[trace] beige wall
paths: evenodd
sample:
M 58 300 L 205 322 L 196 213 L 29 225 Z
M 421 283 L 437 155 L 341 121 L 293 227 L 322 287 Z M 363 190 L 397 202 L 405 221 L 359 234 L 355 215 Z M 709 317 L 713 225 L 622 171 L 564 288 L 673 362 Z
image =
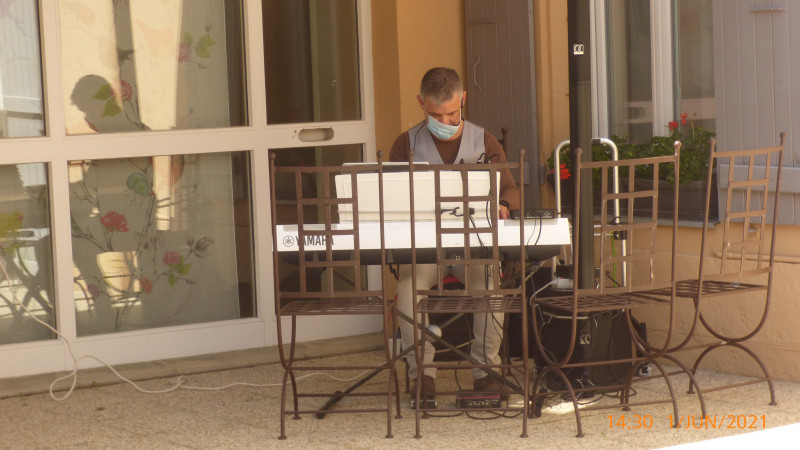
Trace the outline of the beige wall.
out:
M 569 137 L 569 92 L 567 43 L 567 2 L 540 1 L 534 0 L 534 46 L 536 58 L 535 62 L 538 129 L 539 133 L 538 139 L 540 164 L 544 165 L 558 144 Z M 541 206 L 547 208 L 554 208 L 554 198 L 552 189 L 548 183 L 541 188 Z
M 432 67 L 445 66 L 455 68 L 463 78 L 465 74 L 464 0 L 380 0 L 372 3 L 373 33 L 373 72 L 375 87 L 376 141 L 377 148 L 387 154 L 393 142 L 397 136 L 421 120 L 423 116 L 416 99 L 423 74 Z
M 387 152 L 397 135 L 423 118 L 415 99 L 421 76 L 428 68 L 439 65 L 455 67 L 463 77 L 465 73 L 464 9 L 462 0 L 380 0 L 373 3 L 374 63 L 377 147 Z M 534 0 L 535 53 L 540 163 L 544 164 L 558 143 L 569 138 L 569 97 L 567 47 L 567 19 L 566 2 L 558 1 Z M 777 379 L 800 382 L 800 304 L 794 301 L 800 296 L 800 254 L 800 227 L 786 226 L 779 229 L 778 255 L 772 304 L 765 328 L 750 342 Z M 679 231 L 679 266 L 683 277 L 697 276 L 701 229 L 686 227 Z M 744 327 L 753 323 L 753 316 L 760 316 L 760 305 L 735 300 L 708 311 L 719 321 Z M 731 350 L 719 350 L 716 355 L 712 354 L 702 367 L 730 373 L 756 375 L 756 366 Z M 663 340 L 667 327 L 664 311 L 637 311 L 637 316 L 647 322 L 649 335 L 655 340 Z M 679 336 L 684 335 L 690 326 L 693 310 L 690 303 L 683 302 L 680 306 L 677 330 Z M 551 189 L 546 185 L 542 190 L 542 207 L 552 207 L 554 203 Z M 700 332 L 697 339 L 709 340 L 708 333 Z
M 757 335 L 747 342 L 747 346 L 759 355 L 775 379 L 800 382 L 800 327 L 797 322 L 800 317 L 800 305 L 794 300 L 800 297 L 800 283 L 796 282 L 800 277 L 800 228 L 792 226 L 782 226 L 778 228 L 778 236 L 772 298 L 765 325 Z M 762 294 L 747 294 L 728 298 L 724 300 L 709 300 L 701 309 L 709 322 L 732 335 L 740 336 L 757 325 L 763 312 L 764 304 Z M 710 353 L 701 368 L 751 376 L 759 376 L 759 367 L 743 352 L 733 348 L 724 348 Z M 698 228 L 680 228 L 678 239 L 678 278 L 691 278 L 697 276 L 699 265 L 699 252 L 702 230 Z M 662 344 L 668 329 L 663 310 L 638 310 L 635 316 L 647 323 L 649 339 Z M 690 301 L 679 301 L 673 342 L 687 334 L 693 321 L 694 309 Z M 714 338 L 701 327 L 696 333 L 695 342 L 713 342 Z M 712 242 L 720 241 L 721 226 L 710 231 L 709 236 Z M 720 250 L 718 245 L 712 245 L 710 263 L 719 265 L 719 259 L 712 256 Z M 688 352 L 681 359 L 688 364 L 699 352 Z M 668 253 L 663 260 L 668 261 Z
M 400 93 L 398 88 L 400 84 L 397 9 L 395 0 L 385 0 L 373 3 L 372 9 L 373 59 L 373 74 L 375 94 L 376 136 L 376 148 L 388 155 L 388 151 L 395 136 L 401 132 L 400 105 Z

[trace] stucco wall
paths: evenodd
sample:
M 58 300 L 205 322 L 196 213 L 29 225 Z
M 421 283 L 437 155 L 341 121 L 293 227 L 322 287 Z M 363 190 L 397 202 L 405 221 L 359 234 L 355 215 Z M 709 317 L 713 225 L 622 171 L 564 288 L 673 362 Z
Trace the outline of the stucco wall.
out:
M 777 232 L 778 237 L 772 297 L 765 324 L 759 333 L 745 344 L 762 359 L 774 378 L 789 381 L 800 381 L 800 327 L 797 322 L 800 317 L 800 306 L 795 300 L 800 294 L 800 260 L 796 250 L 800 248 L 800 231 L 795 226 L 780 226 Z M 710 299 L 701 306 L 701 310 L 708 321 L 721 330 L 735 336 L 744 335 L 755 327 L 761 318 L 764 309 L 763 292 L 732 296 L 723 300 Z M 725 348 L 711 352 L 700 368 L 758 377 L 760 370 L 753 360 L 740 350 L 732 348 Z M 678 237 L 677 273 L 679 278 L 698 277 L 700 243 L 702 234 L 700 228 L 681 228 Z M 663 343 L 668 329 L 666 309 L 651 310 L 637 310 L 634 316 L 647 323 L 649 339 L 659 344 Z M 691 301 L 683 300 L 678 302 L 677 317 L 672 343 L 677 343 L 689 332 L 694 316 L 694 308 Z M 712 267 L 719 265 L 719 258 L 714 256 L 721 249 L 713 244 L 705 251 Z M 701 327 L 695 333 L 696 339 L 691 344 L 699 342 L 712 342 L 716 339 Z M 711 242 L 720 241 L 721 227 L 717 227 L 709 232 Z M 664 254 L 662 272 L 667 274 L 669 257 L 668 249 L 659 249 Z M 689 364 L 699 351 L 689 351 L 680 358 Z
M 544 165 L 555 147 L 562 141 L 569 138 L 569 100 L 568 53 L 564 50 L 568 48 L 567 29 L 567 2 L 534 1 L 534 38 L 537 110 L 539 137 L 538 137 L 540 164 Z M 554 207 L 554 197 L 550 184 L 545 184 L 541 190 L 541 204 L 545 209 Z

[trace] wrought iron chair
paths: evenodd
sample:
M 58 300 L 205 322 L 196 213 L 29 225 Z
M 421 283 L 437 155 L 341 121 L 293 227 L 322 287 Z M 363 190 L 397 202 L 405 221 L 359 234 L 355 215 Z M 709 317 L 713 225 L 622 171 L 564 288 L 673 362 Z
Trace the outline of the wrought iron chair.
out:
M 523 267 L 527 258 L 525 245 L 524 212 L 519 215 L 519 236 L 514 238 L 513 250 L 502 252 L 498 235 L 498 181 L 502 170 L 518 171 L 520 180 L 524 179 L 524 150 L 520 150 L 520 161 L 501 163 L 443 165 L 409 165 L 411 231 L 411 260 L 413 312 L 412 320 L 415 330 L 425 330 L 421 315 L 439 313 L 485 313 L 489 316 L 496 313 L 517 313 L 527 316 L 527 306 L 524 281 L 511 286 L 503 285 L 500 278 L 502 259 L 519 261 Z M 426 238 L 415 231 L 420 215 L 414 204 L 414 176 L 419 177 L 421 172 L 433 173 L 434 188 L 430 195 L 434 198 L 435 246 L 434 263 L 438 281 L 442 279 L 444 273 L 455 267 L 464 269 L 465 276 L 463 288 L 448 291 L 441 282 L 435 289 L 417 284 L 416 275 L 422 248 L 418 241 Z M 426 333 L 414 333 L 415 358 L 421 375 L 425 366 L 440 369 L 455 369 L 480 367 L 501 383 L 508 383 L 493 370 L 510 369 L 520 371 L 522 383 L 509 388 L 523 397 L 522 405 L 481 408 L 439 408 L 435 411 L 521 411 L 523 416 L 522 437 L 527 437 L 527 412 L 529 401 L 529 372 L 527 327 L 524 323 L 521 331 L 523 351 L 521 360 L 492 365 L 475 360 L 467 355 L 467 363 L 437 362 L 427 365 L 423 364 L 425 348 L 424 342 L 432 338 Z M 442 192 L 442 175 L 446 172 L 460 173 L 461 195 L 452 195 Z M 470 189 L 470 171 L 483 171 L 489 174 L 489 192 L 474 193 L 475 189 Z M 420 418 L 432 409 L 421 401 L 422 383 L 417 383 L 417 389 L 412 394 L 416 400 L 416 437 L 420 437 Z M 486 288 L 476 288 L 470 277 L 470 268 L 483 267 L 487 274 Z M 463 392 L 436 391 L 436 396 L 456 395 Z M 524 205 L 524 190 L 520 189 L 520 205 Z M 473 217 L 485 213 L 484 219 Z M 476 204 L 485 205 L 485 208 L 475 208 Z M 445 220 L 446 214 L 452 220 Z
M 599 236 L 599 262 L 600 274 L 595 286 L 581 287 L 575 281 L 569 295 L 558 295 L 550 297 L 534 296 L 531 301 L 536 307 L 570 319 L 569 343 L 563 355 L 557 355 L 544 347 L 536 317 L 532 322 L 536 345 L 546 365 L 538 371 L 532 390 L 535 396 L 564 395 L 572 400 L 576 421 L 578 438 L 583 436 L 580 411 L 638 406 L 662 403 L 672 403 L 674 414 L 678 418 L 678 405 L 670 375 L 660 363 L 664 358 L 679 367 L 694 381 L 693 372 L 668 353 L 675 323 L 677 282 L 676 275 L 676 246 L 678 219 L 678 200 L 680 143 L 676 142 L 674 155 L 614 161 L 580 162 L 581 149 L 576 149 L 575 186 L 575 204 L 580 205 L 580 185 L 586 182 L 592 183 L 592 171 L 599 172 L 599 184 L 593 187 L 600 195 Z M 626 357 L 605 361 L 584 361 L 573 358 L 578 337 L 579 321 L 593 314 L 619 312 L 624 312 L 633 345 Z M 632 308 L 658 307 L 668 309 L 666 320 L 668 327 L 666 341 L 663 346 L 654 346 L 638 333 L 632 315 Z M 656 366 L 669 391 L 669 398 L 657 398 L 636 402 L 632 399 L 632 384 L 638 369 L 647 363 Z M 623 382 L 599 386 L 575 386 L 566 374 L 575 369 L 583 370 L 600 365 L 628 367 Z M 659 227 L 658 212 L 659 195 L 658 184 L 661 170 L 672 170 L 675 174 L 673 216 L 670 224 Z M 579 408 L 578 397 L 607 391 L 621 391 L 619 403 L 597 403 Z M 572 256 L 575 267 L 579 267 L 581 245 L 595 245 L 595 242 L 580 242 L 578 226 L 573 226 Z M 608 174 L 618 168 L 623 189 L 616 194 Z M 542 393 L 539 388 L 552 376 L 556 376 L 555 389 Z M 624 212 L 615 217 L 609 212 L 618 199 Z M 593 213 L 582 207 L 576 209 L 574 223 L 580 223 L 580 214 Z M 621 278 L 611 276 L 620 265 L 624 273 Z M 659 249 L 669 249 L 670 261 L 659 253 Z M 645 209 L 650 212 L 649 217 L 640 217 L 639 213 Z M 703 413 L 705 409 L 702 393 L 698 392 Z M 610 237 L 611 243 L 601 242 Z M 634 221 L 634 208 L 638 215 Z
M 396 345 L 392 345 L 393 333 L 397 326 L 393 300 L 386 292 L 383 270 L 380 289 L 369 289 L 362 271 L 366 263 L 385 265 L 385 247 L 383 203 L 383 167 L 382 163 L 361 165 L 318 167 L 277 167 L 274 153 L 270 159 L 271 206 L 273 228 L 273 253 L 275 312 L 277 320 L 278 347 L 284 372 L 281 402 L 281 439 L 286 439 L 285 416 L 292 415 L 298 420 L 301 414 L 316 414 L 319 418 L 328 413 L 363 412 L 384 412 L 387 416 L 387 438 L 392 437 L 392 397 L 396 399 L 397 418 L 400 418 L 399 387 L 395 365 Z M 385 361 L 378 366 L 358 365 L 322 367 L 296 364 L 294 351 L 299 316 L 382 315 L 384 339 Z M 377 392 L 354 392 L 350 389 L 344 392 L 324 393 L 317 392 L 301 393 L 295 374 L 300 371 L 363 370 L 388 371 L 389 376 L 385 390 Z M 377 172 L 378 183 L 380 251 L 378 261 L 368 261 L 360 243 L 365 222 L 359 221 L 358 182 L 360 173 Z M 334 402 L 346 396 L 386 396 L 386 404 L 381 408 L 372 407 L 329 409 L 331 401 L 322 408 L 300 408 L 300 398 L 319 398 L 330 397 Z M 294 210 L 296 215 L 296 236 L 283 237 L 287 242 L 278 242 L 277 223 L 279 203 L 276 192 L 278 186 L 293 193 Z M 332 186 L 336 175 L 347 177 L 352 186 L 352 195 L 348 198 L 338 198 Z M 279 245 L 297 245 L 297 252 L 289 254 L 293 264 L 286 263 L 278 252 Z M 284 349 L 283 322 L 284 317 L 290 318 L 288 352 Z M 352 220 L 335 222 L 337 211 L 348 210 Z M 333 249 L 334 240 L 353 243 L 349 249 Z M 287 406 L 287 390 L 291 384 L 292 404 Z
M 725 207 L 721 230 L 709 230 L 709 208 L 713 186 L 709 180 L 707 189 L 698 278 L 678 281 L 676 296 L 694 299 L 694 317 L 691 328 L 685 340 L 670 351 L 701 350 L 692 367 L 693 374 L 711 351 L 723 348 L 736 348 L 748 355 L 760 368 L 763 375 L 747 381 L 729 385 L 714 386 L 704 389 L 704 393 L 764 382 L 768 384 L 770 395 L 770 405 L 777 405 L 772 379 L 766 366 L 753 350 L 743 344 L 756 335 L 765 324 L 770 304 L 774 271 L 774 256 L 778 218 L 785 133 L 781 133 L 779 146 L 735 151 L 718 151 L 715 140 L 711 141 L 708 180 L 712 179 L 712 171 L 728 170 L 719 179 L 724 192 Z M 714 319 L 709 306 L 734 299 L 744 300 L 748 306 L 755 302 L 763 302 L 763 308 L 756 314 L 761 316 L 750 330 L 732 330 L 729 325 Z M 698 327 L 712 337 L 708 342 L 696 342 Z M 690 382 L 689 393 L 696 386 Z

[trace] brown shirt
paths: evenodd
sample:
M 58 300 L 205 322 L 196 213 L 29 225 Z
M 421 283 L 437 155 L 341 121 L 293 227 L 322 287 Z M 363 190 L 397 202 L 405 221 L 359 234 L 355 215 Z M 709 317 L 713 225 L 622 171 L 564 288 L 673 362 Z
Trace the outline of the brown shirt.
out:
M 500 200 L 506 201 L 510 206 L 509 210 L 519 209 L 519 189 L 509 169 L 505 169 L 500 172 Z M 461 137 L 450 141 L 443 141 L 431 136 L 444 164 L 454 164 L 461 142 Z M 490 132 L 485 131 L 484 141 L 487 161 L 501 163 L 506 162 L 505 151 L 497 139 Z M 391 148 L 389 158 L 393 162 L 409 162 L 410 142 L 408 133 L 404 132 L 396 139 Z

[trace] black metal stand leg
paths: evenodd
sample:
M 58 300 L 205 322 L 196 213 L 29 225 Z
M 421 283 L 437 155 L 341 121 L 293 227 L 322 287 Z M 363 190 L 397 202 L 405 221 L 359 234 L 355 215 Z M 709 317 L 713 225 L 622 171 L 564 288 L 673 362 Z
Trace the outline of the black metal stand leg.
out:
M 328 400 L 322 408 L 324 410 L 329 410 L 340 400 L 346 395 L 352 392 L 382 372 L 387 367 L 379 367 L 363 377 L 357 382 L 345 390 L 338 392 Z M 396 360 L 399 360 L 413 349 L 407 349 L 396 355 Z M 322 419 L 326 416 L 326 413 L 321 412 L 316 414 L 317 418 Z M 398 401 L 398 416 L 400 416 L 399 403 Z M 395 384 L 399 386 L 395 375 Z

